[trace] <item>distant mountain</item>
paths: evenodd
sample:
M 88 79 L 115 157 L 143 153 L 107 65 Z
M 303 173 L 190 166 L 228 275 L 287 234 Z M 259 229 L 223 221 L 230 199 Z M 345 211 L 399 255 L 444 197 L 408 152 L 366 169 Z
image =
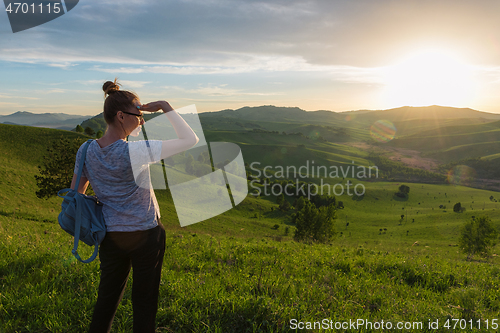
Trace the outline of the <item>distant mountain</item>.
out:
M 364 110 L 344 112 L 342 114 L 347 115 L 351 115 L 359 119 L 361 115 L 364 122 L 370 122 L 382 119 L 388 120 L 393 122 L 397 122 L 413 120 L 442 120 L 449 119 L 478 118 L 492 120 L 500 120 L 500 114 L 491 113 L 479 111 L 468 108 L 459 108 L 439 106 L 433 105 L 434 106 L 418 107 L 413 107 L 407 106 L 385 110 Z
M 95 116 L 88 118 L 85 120 L 80 124 L 84 129 L 87 127 L 91 127 L 94 131 L 95 132 L 101 131 L 105 132 L 107 126 L 103 116 L 103 115 L 102 111 L 101 113 Z
M 341 112 L 336 112 L 323 110 L 315 111 L 306 111 L 297 107 L 280 107 L 269 105 L 254 107 L 243 107 L 235 110 L 229 109 L 219 111 L 199 113 L 199 117 L 204 129 L 209 130 L 241 130 L 264 129 L 282 132 L 304 132 L 298 127 L 307 124 L 322 126 L 332 126 L 336 128 L 344 127 L 353 130 L 365 130 L 378 120 L 388 120 L 393 122 L 398 129 L 398 135 L 406 135 L 425 130 L 454 125 L 487 123 L 500 119 L 500 114 L 487 113 L 467 108 L 458 108 L 437 106 L 419 107 L 404 107 L 386 110 L 365 110 Z M 97 132 L 106 128 L 102 113 L 81 123 L 84 128 L 89 126 Z M 152 116 L 147 114 L 146 121 Z
M 364 110 L 341 112 L 336 112 L 323 110 L 317 111 L 306 111 L 296 107 L 279 107 L 268 105 L 267 106 L 251 107 L 245 107 L 234 110 L 229 109 L 216 112 L 209 112 L 200 114 L 200 119 L 221 118 L 261 122 L 289 122 L 327 124 L 343 125 L 352 124 L 351 121 L 363 124 L 371 124 L 378 120 L 388 120 L 394 122 L 417 121 L 428 120 L 426 121 L 440 122 L 444 120 L 467 119 L 482 119 L 489 121 L 500 120 L 500 114 L 477 111 L 469 108 L 459 108 L 438 106 L 418 107 L 403 107 L 385 110 Z
M 252 107 L 245 107 L 235 110 L 228 109 L 214 112 L 206 112 L 200 114 L 200 119 L 204 118 L 209 119 L 213 117 L 220 117 L 250 121 L 267 122 L 295 122 L 302 123 L 306 121 L 309 123 L 315 123 L 334 122 L 345 117 L 340 113 L 329 111 L 306 111 L 297 107 L 280 107 L 269 105 L 264 106 Z
M 39 114 L 23 111 L 19 111 L 10 115 L 0 116 L 0 123 L 9 124 L 24 125 L 38 127 L 52 128 L 65 129 L 69 130 L 74 128 L 83 121 L 89 118 L 89 116 L 83 116 L 58 113 L 47 113 Z

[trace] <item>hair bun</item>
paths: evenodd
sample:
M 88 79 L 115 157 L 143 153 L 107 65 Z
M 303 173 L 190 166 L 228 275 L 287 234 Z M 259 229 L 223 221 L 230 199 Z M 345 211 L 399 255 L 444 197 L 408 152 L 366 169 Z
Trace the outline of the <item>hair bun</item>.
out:
M 103 84 L 103 88 L 102 88 L 105 94 L 105 95 L 109 95 L 119 90 L 119 85 L 116 80 L 113 83 L 112 81 L 108 81 Z

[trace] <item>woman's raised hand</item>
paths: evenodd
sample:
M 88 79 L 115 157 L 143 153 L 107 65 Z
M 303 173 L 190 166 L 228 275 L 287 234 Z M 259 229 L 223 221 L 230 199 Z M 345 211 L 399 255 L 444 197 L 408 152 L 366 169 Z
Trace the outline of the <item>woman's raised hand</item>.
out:
M 167 101 L 156 101 L 144 104 L 140 107 L 140 110 L 144 111 L 155 112 L 161 110 L 165 113 L 174 110 Z

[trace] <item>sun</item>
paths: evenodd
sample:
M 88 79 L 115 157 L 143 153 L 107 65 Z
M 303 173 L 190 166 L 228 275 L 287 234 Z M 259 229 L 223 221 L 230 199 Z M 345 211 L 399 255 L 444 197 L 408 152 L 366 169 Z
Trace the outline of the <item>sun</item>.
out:
M 465 63 L 455 54 L 441 50 L 426 50 L 411 55 L 392 66 L 384 68 L 383 73 L 385 88 L 383 99 L 385 103 L 394 106 L 425 106 L 429 105 L 462 106 L 468 106 L 472 102 L 476 85 L 473 78 L 473 67 Z

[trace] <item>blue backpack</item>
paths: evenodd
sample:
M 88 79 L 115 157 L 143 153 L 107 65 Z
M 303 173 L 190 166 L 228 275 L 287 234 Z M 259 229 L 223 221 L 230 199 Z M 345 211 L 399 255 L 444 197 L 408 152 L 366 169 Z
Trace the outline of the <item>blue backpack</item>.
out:
M 58 217 L 59 224 L 63 230 L 74 236 L 74 246 L 72 252 L 75 257 L 80 261 L 84 263 L 89 263 L 96 258 L 98 251 L 98 247 L 104 238 L 106 233 L 106 228 L 102 212 L 102 208 L 103 204 L 94 196 L 88 196 L 77 191 L 85 161 L 87 149 L 92 139 L 89 139 L 85 144 L 82 151 L 75 187 L 77 189 L 66 188 L 59 191 L 58 196 L 63 198 L 62 209 Z M 82 260 L 77 251 L 79 240 L 90 246 L 94 246 L 94 251 L 90 259 Z

